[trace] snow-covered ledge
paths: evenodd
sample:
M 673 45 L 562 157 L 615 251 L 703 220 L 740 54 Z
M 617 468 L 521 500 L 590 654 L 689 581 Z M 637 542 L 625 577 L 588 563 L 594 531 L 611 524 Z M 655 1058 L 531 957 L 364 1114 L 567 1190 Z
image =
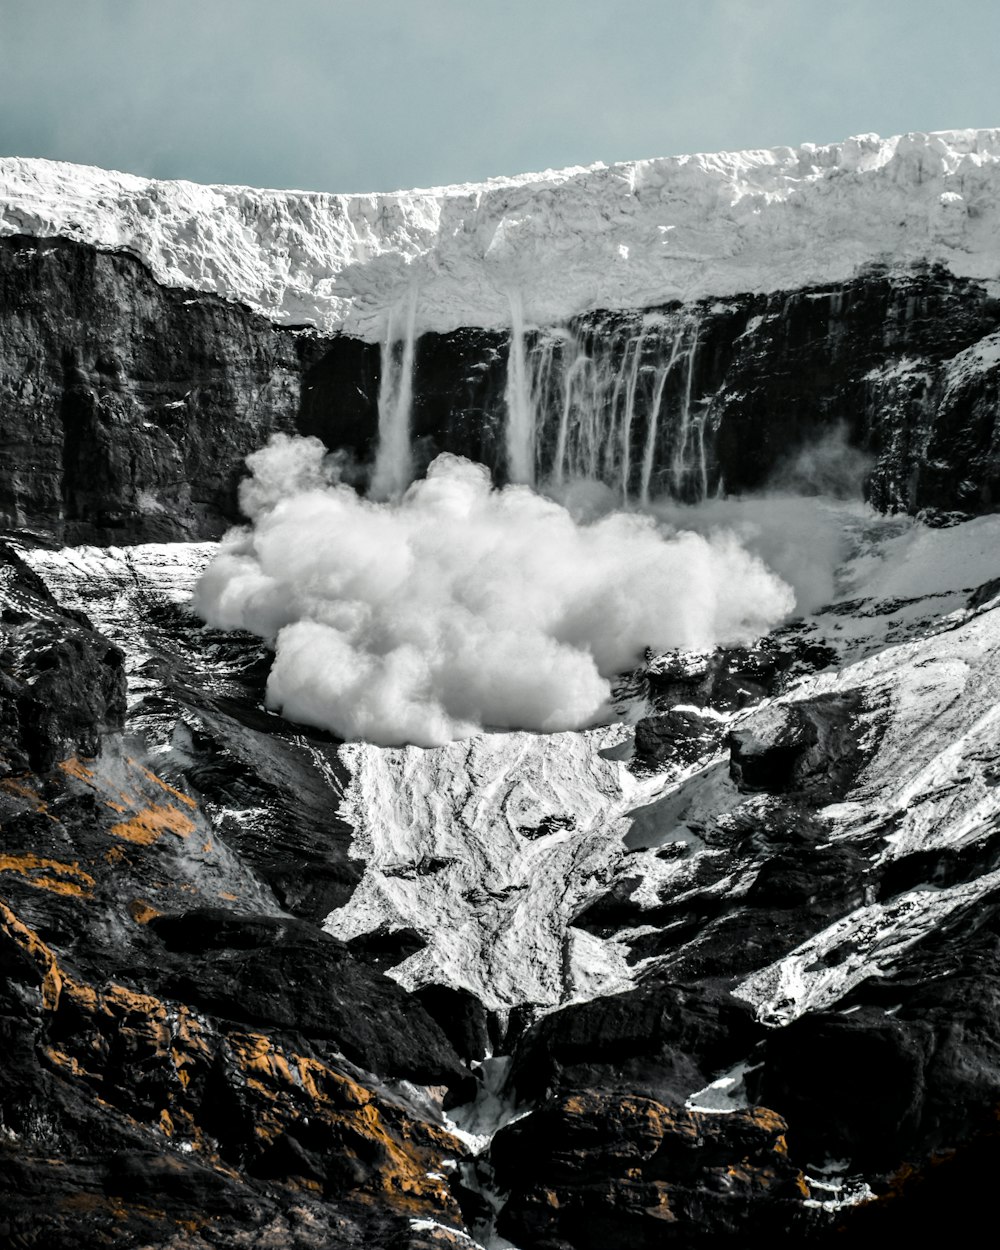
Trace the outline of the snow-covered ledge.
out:
M 463 326 L 503 327 L 522 312 L 527 323 L 552 324 L 590 308 L 626 308 L 846 280 L 871 263 L 943 262 L 958 276 L 1000 281 L 1000 129 L 918 133 L 886 139 L 867 134 L 829 145 L 653 159 L 492 179 L 484 183 L 382 194 L 339 195 L 159 181 L 65 163 L 16 158 L 0 159 L 0 234 L 57 235 L 139 255 L 163 284 L 215 293 L 246 303 L 282 324 L 313 324 L 327 332 L 341 329 L 373 340 L 384 335 L 387 311 L 417 288 L 418 329 L 444 331 Z

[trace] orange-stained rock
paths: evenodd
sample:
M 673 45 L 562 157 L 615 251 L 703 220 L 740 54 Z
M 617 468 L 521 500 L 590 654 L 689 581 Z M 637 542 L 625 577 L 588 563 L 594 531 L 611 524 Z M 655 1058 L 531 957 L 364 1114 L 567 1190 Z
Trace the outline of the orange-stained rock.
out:
M 128 911 L 132 918 L 137 924 L 144 925 L 152 919 L 160 914 L 159 910 L 154 907 L 144 899 L 138 898 L 134 898 L 128 905 Z
M 196 802 L 192 797 L 176 789 L 132 757 L 128 757 L 127 762 L 139 770 L 143 776 L 167 793 L 191 809 L 196 808 Z
M 720 1116 L 668 1105 L 648 1097 L 586 1089 L 560 1094 L 531 1114 L 502 1129 L 494 1140 L 491 1154 L 498 1186 L 510 1194 L 500 1218 L 499 1230 L 518 1245 L 550 1240 L 586 1250 L 648 1250 L 660 1247 L 664 1224 L 704 1229 L 706 1236 L 724 1233 L 736 1237 L 749 1220 L 765 1228 L 771 1212 L 782 1212 L 773 1225 L 777 1229 L 803 1195 L 803 1177 L 787 1158 L 784 1121 L 770 1109 L 757 1107 Z
M 0 935 L 16 948 L 20 949 L 35 968 L 40 984 L 42 1005 L 46 1010 L 54 1011 L 58 1005 L 63 984 L 63 978 L 54 953 L 31 929 L 22 922 L 7 905 L 0 901 Z
M 166 832 L 170 832 L 180 837 L 188 837 L 195 829 L 194 822 L 171 804 L 151 805 L 142 809 L 133 816 L 112 826 L 109 832 L 113 835 L 141 845 L 149 845 L 158 840 Z
M 78 863 L 67 864 L 42 856 L 30 854 L 18 854 L 14 855 L 0 854 L 0 872 L 14 872 L 36 887 L 69 896 L 86 896 L 92 893 L 95 885 L 94 877 L 79 867 Z

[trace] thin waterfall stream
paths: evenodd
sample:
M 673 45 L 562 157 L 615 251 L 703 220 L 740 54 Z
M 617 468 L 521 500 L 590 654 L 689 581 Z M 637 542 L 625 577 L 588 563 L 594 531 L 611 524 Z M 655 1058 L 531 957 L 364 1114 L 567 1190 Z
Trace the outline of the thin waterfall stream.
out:
M 381 371 L 378 404 L 378 445 L 370 492 L 373 498 L 383 500 L 398 498 L 412 481 L 414 473 L 411 430 L 411 418 L 416 340 L 417 286 L 412 283 L 405 302 L 390 309 L 387 316 L 386 333 L 381 352 Z M 394 331 L 401 313 L 405 317 L 402 339 Z

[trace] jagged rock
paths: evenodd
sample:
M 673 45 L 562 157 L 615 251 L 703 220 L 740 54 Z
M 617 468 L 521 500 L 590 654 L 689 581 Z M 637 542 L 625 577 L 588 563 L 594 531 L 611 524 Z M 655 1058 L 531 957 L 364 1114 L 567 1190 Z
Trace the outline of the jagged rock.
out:
M 1000 981 L 991 967 L 1000 948 L 996 903 L 990 907 L 982 930 L 970 940 L 969 932 L 944 930 L 929 937 L 912 955 L 905 975 L 865 984 L 839 1012 L 815 1012 L 767 1035 L 762 1066 L 748 1078 L 754 1097 L 766 1098 L 795 1126 L 789 1137 L 798 1160 L 848 1159 L 857 1170 L 884 1174 L 921 1163 L 932 1154 L 972 1140 L 987 1120 L 989 1109 L 1000 1104 Z
M 703 1115 L 641 1097 L 606 1094 L 587 1089 L 571 1092 L 498 1133 L 491 1153 L 499 1184 L 510 1194 L 498 1221 L 499 1230 L 527 1249 L 565 1244 L 576 1250 L 642 1250 L 667 1244 L 685 1246 L 712 1244 L 721 1236 L 755 1240 L 784 1228 L 805 1190 L 800 1173 L 788 1160 L 783 1120 L 762 1106 L 727 1116 Z
M 164 999 L 113 980 L 87 982 L 7 906 L 0 903 L 0 961 L 6 974 L 0 996 L 6 1065 L 0 1108 L 6 1141 L 0 1144 L 0 1180 L 5 1218 L 26 1247 L 68 1245 L 96 1217 L 146 1223 L 145 1236 L 159 1240 L 186 1218 L 222 1227 L 293 1214 L 298 1203 L 306 1205 L 317 1228 L 334 1228 L 354 1211 L 362 1227 L 334 1245 L 365 1246 L 374 1228 L 389 1229 L 421 1211 L 462 1226 L 446 1186 L 426 1175 L 440 1170 L 442 1156 L 462 1155 L 456 1140 L 366 1087 L 334 1055 L 298 1030 L 285 1036 L 207 1017 L 178 999 Z M 365 1195 L 378 1195 L 381 1203 L 366 1220 L 362 1215 Z M 51 1165 L 54 1152 L 65 1159 L 62 1170 Z M 310 1244 L 289 1236 L 286 1245 Z
M 814 907 L 820 900 L 827 906 L 826 914 L 831 919 L 863 903 L 869 871 L 868 861 L 856 848 L 842 845 L 810 844 L 806 842 L 792 846 L 765 860 L 747 891 L 746 902 L 756 908 L 800 909 Z M 815 926 L 820 923 L 824 913 L 817 911 L 810 919 Z
M 20 771 L 0 784 L 0 1040 L 5 1060 L 0 1092 L 0 1238 L 25 1250 L 68 1250 L 79 1245 L 234 1245 L 253 1228 L 254 1244 L 274 1250 L 358 1250 L 404 1238 L 416 1216 L 461 1230 L 462 1218 L 442 1171 L 444 1159 L 462 1158 L 463 1149 L 428 1108 L 447 1091 L 464 1101 L 475 1084 L 442 1032 L 413 996 L 352 957 L 345 945 L 310 924 L 284 915 L 264 882 L 228 849 L 191 797 L 159 776 L 114 733 L 123 714 L 121 654 L 76 614 L 62 612 L 13 557 L 4 563 L 6 628 L 46 630 L 48 650 L 9 643 L 16 680 L 30 684 L 37 655 L 55 657 L 38 665 L 52 704 L 22 697 L 16 704 L 20 740 L 45 747 L 18 760 Z M 441 1087 L 416 1101 L 383 1094 L 382 1076 L 407 1078 Z M 61 754 L 96 737 L 103 750 L 95 759 Z
M 674 652 L 653 657 L 643 673 L 657 707 L 672 709 L 678 704 L 727 712 L 747 707 L 775 694 L 790 677 L 822 669 L 837 661 L 836 653 L 827 646 L 801 635 L 794 623 L 749 647 L 721 647 L 707 653 Z
M 832 801 L 842 796 L 860 767 L 862 754 L 855 720 L 862 707 L 858 692 L 818 695 L 807 701 L 765 707 L 728 734 L 731 776 L 742 791 L 765 791 L 772 794 L 807 793 L 816 801 Z
M 56 760 L 74 752 L 95 753 L 104 734 L 121 728 L 125 710 L 125 679 L 122 653 L 92 628 L 85 615 L 60 608 L 43 583 L 6 544 L 0 544 L 0 770 L 5 774 L 53 767 Z
M 567 1006 L 536 1021 L 514 1046 L 509 1085 L 520 1100 L 532 1100 L 571 1088 L 591 1087 L 624 1092 L 638 1092 L 666 1102 L 681 1102 L 693 1091 L 708 1083 L 711 1075 L 745 1057 L 761 1033 L 746 1005 L 713 985 L 648 984 L 626 992 Z
M 647 717 L 638 722 L 635 731 L 635 759 L 638 765 L 652 767 L 668 763 L 683 766 L 694 762 L 712 752 L 721 740 L 723 732 L 721 722 L 689 710 L 673 709 L 667 712 Z

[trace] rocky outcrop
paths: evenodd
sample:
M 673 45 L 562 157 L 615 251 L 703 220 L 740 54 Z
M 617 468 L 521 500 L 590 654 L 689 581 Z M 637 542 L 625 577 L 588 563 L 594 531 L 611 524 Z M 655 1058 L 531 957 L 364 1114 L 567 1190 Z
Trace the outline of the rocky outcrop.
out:
M 94 630 L 83 615 L 59 607 L 36 574 L 7 546 L 0 543 L 0 773 L 8 776 L 31 770 L 49 770 L 57 760 L 75 752 L 96 754 L 104 734 L 122 728 L 125 710 L 125 678 L 122 653 Z
M 618 1093 L 636 1092 L 667 1103 L 682 1103 L 692 1091 L 708 1083 L 711 1074 L 736 1064 L 753 1046 L 762 1034 L 746 1005 L 717 986 L 654 982 L 626 992 L 567 1006 L 535 1021 L 513 1045 L 508 1085 L 518 1102 L 531 1103 L 579 1088 L 597 1088 Z
M 766 1099 L 799 1127 L 789 1136 L 794 1149 L 807 1158 L 850 1158 L 869 1173 L 895 1174 L 902 1162 L 912 1169 L 959 1146 L 970 1145 L 994 1124 L 994 1110 L 1000 1103 L 1000 982 L 991 968 L 1000 944 L 1000 902 L 995 895 L 964 919 L 973 931 L 953 923 L 916 946 L 902 975 L 872 978 L 835 1012 L 816 1012 L 767 1035 L 760 1068 L 747 1079 L 755 1097 Z
M 847 691 L 784 705 L 767 707 L 755 713 L 728 735 L 731 777 L 742 792 L 765 791 L 771 793 L 808 794 L 816 805 L 842 797 L 861 766 L 862 752 L 858 739 L 857 718 L 863 707 L 860 691 Z
M 686 709 L 674 709 L 643 718 L 636 726 L 635 741 L 635 755 L 637 763 L 647 766 L 660 766 L 664 764 L 690 764 L 711 753 L 723 736 L 720 722 L 699 712 Z
M 745 1245 L 752 1226 L 754 1242 L 787 1231 L 790 1210 L 800 1203 L 806 1187 L 797 1169 L 789 1162 L 782 1119 L 760 1106 L 725 1118 L 669 1107 L 652 1099 L 583 1090 L 568 1094 L 497 1134 L 492 1152 L 498 1183 L 512 1193 L 499 1220 L 499 1229 L 526 1250 L 544 1246 L 547 1250 L 652 1250 L 663 1245 L 702 1246 L 730 1238 Z

